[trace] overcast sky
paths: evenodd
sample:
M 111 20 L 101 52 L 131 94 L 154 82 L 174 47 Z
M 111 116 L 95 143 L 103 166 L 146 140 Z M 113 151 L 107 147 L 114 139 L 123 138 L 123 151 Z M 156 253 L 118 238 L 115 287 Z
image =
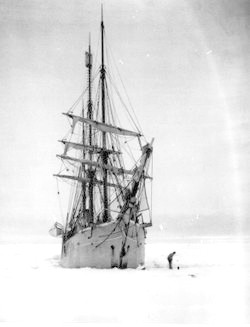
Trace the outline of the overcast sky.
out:
M 103 0 L 106 35 L 146 138 L 155 137 L 154 159 L 153 215 L 176 216 L 180 225 L 186 219 L 202 216 L 228 217 L 228 224 L 233 226 L 234 231 L 241 232 L 248 228 L 250 184 L 249 171 L 250 158 L 249 67 L 250 44 L 249 40 L 250 2 L 241 0 L 179 1 Z M 57 141 L 65 135 L 68 126 L 61 112 L 66 112 L 80 94 L 85 82 L 84 53 L 88 44 L 88 35 L 90 31 L 94 50 L 97 46 L 100 26 L 100 1 L 56 0 L 0 0 L 0 80 L 1 107 L 0 116 L 1 158 L 0 177 L 1 224 L 5 229 L 9 226 L 19 226 L 23 222 L 45 226 L 61 216 L 58 203 L 56 181 L 51 175 L 58 172 L 61 163 L 54 156 L 62 151 Z

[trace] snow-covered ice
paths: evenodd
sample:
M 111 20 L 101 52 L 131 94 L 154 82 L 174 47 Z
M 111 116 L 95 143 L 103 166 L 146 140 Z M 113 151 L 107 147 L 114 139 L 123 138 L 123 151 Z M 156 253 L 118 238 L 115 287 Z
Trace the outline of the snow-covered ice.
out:
M 250 322 L 249 309 L 250 305 L 249 288 L 250 265 L 246 254 L 250 252 L 250 237 L 203 237 L 175 239 L 165 238 L 160 239 L 149 237 L 146 248 L 146 270 L 118 269 L 102 270 L 86 268 L 82 269 L 64 269 L 59 266 L 60 243 L 12 243 L 0 244 L 0 322 L 7 322 L 27 323 L 36 322 L 46 322 L 129 323 L 189 323 L 232 324 L 237 325 Z M 167 256 L 171 251 L 176 251 L 173 270 L 168 270 Z

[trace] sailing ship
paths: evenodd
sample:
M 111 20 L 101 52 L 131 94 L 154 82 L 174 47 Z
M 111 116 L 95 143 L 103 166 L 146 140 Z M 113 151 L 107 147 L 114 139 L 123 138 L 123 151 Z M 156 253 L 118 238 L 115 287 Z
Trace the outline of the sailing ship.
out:
M 70 131 L 68 136 L 62 140 L 64 150 L 63 154 L 57 156 L 62 160 L 62 168 L 60 173 L 54 175 L 58 180 L 70 183 L 69 206 L 64 225 L 56 222 L 50 232 L 53 236 L 62 236 L 61 265 L 66 268 L 92 267 L 97 268 L 136 268 L 144 265 L 145 257 L 145 250 L 146 228 L 152 226 L 152 216 L 147 192 L 152 181 L 149 171 L 152 167 L 153 139 L 149 144 L 145 139 L 138 125 L 121 98 L 119 92 L 112 82 L 111 72 L 105 62 L 106 54 L 106 36 L 102 13 L 101 24 L 101 51 L 100 55 L 101 61 L 97 69 L 97 73 L 93 77 L 93 56 L 90 41 L 88 49 L 85 53 L 85 63 L 87 75 L 87 84 L 84 91 L 76 102 L 65 115 L 70 121 Z M 122 128 L 120 122 L 121 114 L 117 112 L 117 107 L 125 107 L 127 116 L 133 124 L 133 128 Z M 120 104 L 116 107 L 113 102 L 111 87 L 116 91 L 116 98 L 120 99 Z M 75 110 L 80 107 L 80 113 L 76 114 Z M 92 93 L 96 94 L 95 100 Z

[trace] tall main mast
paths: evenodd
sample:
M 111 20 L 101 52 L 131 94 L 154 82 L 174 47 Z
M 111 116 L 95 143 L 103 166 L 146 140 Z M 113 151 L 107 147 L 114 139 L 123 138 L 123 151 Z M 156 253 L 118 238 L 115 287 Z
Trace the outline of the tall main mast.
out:
M 101 84 L 102 106 L 102 123 L 106 123 L 105 102 L 105 75 L 106 73 L 104 63 L 104 32 L 103 11 L 103 7 L 101 10 Z M 104 207 L 103 220 L 105 223 L 108 219 L 108 200 L 107 179 L 107 169 L 103 168 L 103 193 Z M 106 133 L 104 130 L 102 133 L 102 145 L 103 149 L 102 156 L 102 160 L 104 165 L 107 165 L 108 161 L 108 154 L 106 150 Z

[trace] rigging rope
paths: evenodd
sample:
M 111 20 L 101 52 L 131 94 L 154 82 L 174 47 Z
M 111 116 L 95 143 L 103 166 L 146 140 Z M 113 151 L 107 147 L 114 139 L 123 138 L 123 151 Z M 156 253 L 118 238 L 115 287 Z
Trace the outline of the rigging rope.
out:
M 59 187 L 58 183 L 58 179 L 56 177 L 57 192 L 58 196 L 59 208 L 62 222 L 64 220 L 64 216 L 63 213 L 61 200 Z
M 139 122 L 134 109 L 131 102 L 127 92 L 124 84 L 119 71 L 115 61 L 114 58 L 111 48 L 108 41 L 106 41 L 107 47 L 109 50 L 117 72 L 122 85 L 126 96 L 131 109 L 134 115 L 136 122 L 136 123 L 132 120 L 135 126 L 139 133 L 142 129 Z M 136 124 L 137 122 L 137 126 Z M 126 106 L 125 107 L 126 109 Z
M 150 213 L 150 221 L 152 224 L 152 211 L 153 205 L 152 207 L 153 203 L 153 183 L 151 180 L 151 201 L 149 213 Z M 151 176 L 153 179 L 153 163 L 154 163 L 153 159 L 153 155 L 152 154 L 151 161 L 152 159 L 151 166 Z
M 88 86 L 86 87 L 85 88 L 77 99 L 69 109 L 67 112 L 68 113 L 72 113 L 75 109 L 82 99 L 84 95 L 85 95 L 88 90 Z M 93 77 L 92 76 L 91 83 L 93 83 L 97 76 L 98 76 L 99 72 L 98 70 Z

